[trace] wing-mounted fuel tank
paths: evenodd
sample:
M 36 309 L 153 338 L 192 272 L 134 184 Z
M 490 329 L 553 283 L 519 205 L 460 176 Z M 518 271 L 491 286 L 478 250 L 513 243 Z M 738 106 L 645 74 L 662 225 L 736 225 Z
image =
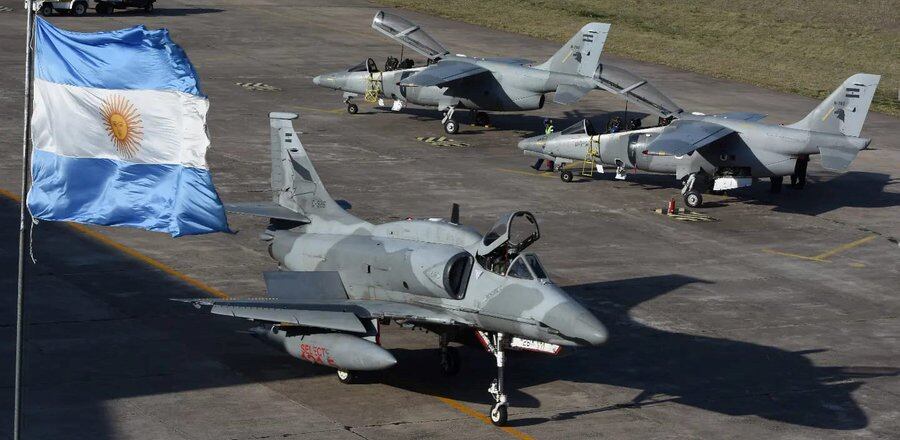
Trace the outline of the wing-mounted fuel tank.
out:
M 254 335 L 276 347 L 284 350 L 292 356 L 304 361 L 336 368 L 347 371 L 365 371 L 382 370 L 394 366 L 397 362 L 392 354 L 380 346 L 360 337 L 344 333 L 333 332 L 327 333 L 309 333 L 309 329 L 298 327 L 284 326 L 273 326 L 257 327 L 251 330 Z

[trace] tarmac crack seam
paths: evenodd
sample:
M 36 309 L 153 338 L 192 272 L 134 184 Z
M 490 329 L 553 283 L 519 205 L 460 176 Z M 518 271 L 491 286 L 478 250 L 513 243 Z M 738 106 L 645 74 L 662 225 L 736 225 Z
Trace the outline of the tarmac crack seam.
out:
M 222 291 L 179 271 L 164 263 L 145 255 L 134 249 L 118 242 L 81 224 L 65 222 L 67 226 L 99 242 L 151 266 L 202 291 L 223 299 L 228 299 L 229 295 Z M 458 411 L 482 421 L 490 425 L 493 425 L 488 417 L 473 409 L 453 399 L 438 397 L 439 400 Z M 503 431 L 520 440 L 534 440 L 532 437 L 512 427 L 499 427 Z M 20 196 L 0 188 L 0 195 L 21 203 Z M 347 430 L 361 437 L 365 438 L 357 433 Z

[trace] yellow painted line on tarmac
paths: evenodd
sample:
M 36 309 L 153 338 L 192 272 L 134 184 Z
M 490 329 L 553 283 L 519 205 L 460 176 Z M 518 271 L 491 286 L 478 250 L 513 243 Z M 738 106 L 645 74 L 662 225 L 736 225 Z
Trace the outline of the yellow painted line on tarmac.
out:
M 111 239 L 104 235 L 92 230 L 85 226 L 77 223 L 64 222 L 66 226 L 91 238 L 107 246 L 117 250 L 131 257 L 149 265 L 163 272 L 213 296 L 225 299 L 230 297 L 227 294 L 216 288 L 212 287 L 169 266 L 164 263 L 145 255 L 134 249 Z M 17 195 L 0 188 L 0 194 L 19 203 L 21 198 Z
M 439 400 L 451 407 L 461 412 L 474 418 L 478 419 L 487 424 L 493 426 L 493 425 L 489 417 L 457 401 L 453 399 L 442 397 L 438 397 Z M 501 430 L 514 437 L 521 440 L 534 440 L 534 438 L 527 434 L 512 427 L 499 427 Z
M 538 171 L 532 172 L 518 170 L 501 168 L 497 168 L 497 170 L 502 172 L 518 174 L 536 177 L 540 177 L 551 178 L 556 177 L 556 173 L 536 172 Z
M 219 298 L 228 299 L 229 295 L 222 291 L 177 270 L 168 265 L 116 241 L 81 224 L 64 222 L 68 227 L 89 237 L 103 244 L 149 265 L 202 291 Z M 488 417 L 469 407 L 453 399 L 437 397 L 444 403 L 465 414 L 476 418 L 492 425 Z M 511 427 L 501 427 L 500 429 L 521 440 L 533 440 L 533 438 Z M 18 195 L 0 188 L 0 195 L 19 203 L 21 199 Z
M 829 262 L 828 258 L 829 258 L 841 252 L 857 247 L 870 241 L 876 238 L 878 236 L 873 234 L 852 242 L 846 244 L 840 245 L 819 254 L 812 256 L 808 256 L 796 254 L 769 249 L 765 249 L 763 252 L 811 261 L 824 262 Z
M 839 246 L 815 256 L 815 258 L 822 259 L 826 259 L 836 254 L 859 246 L 872 240 L 876 238 L 877 236 L 873 234 L 865 237 L 856 241 Z

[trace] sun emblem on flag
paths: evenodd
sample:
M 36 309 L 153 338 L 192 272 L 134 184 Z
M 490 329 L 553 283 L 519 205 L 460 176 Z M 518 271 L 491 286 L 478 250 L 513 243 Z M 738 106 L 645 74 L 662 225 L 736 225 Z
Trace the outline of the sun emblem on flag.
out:
M 115 145 L 119 156 L 126 158 L 132 158 L 138 151 L 143 135 L 143 129 L 140 114 L 132 103 L 121 95 L 112 95 L 103 101 L 100 111 L 103 118 L 106 130 L 111 140 Z

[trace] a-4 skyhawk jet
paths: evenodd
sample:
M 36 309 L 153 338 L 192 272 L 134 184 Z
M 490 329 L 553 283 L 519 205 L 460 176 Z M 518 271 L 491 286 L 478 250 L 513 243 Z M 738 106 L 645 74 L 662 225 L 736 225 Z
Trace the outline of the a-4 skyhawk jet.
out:
M 478 341 L 497 358 L 498 376 L 489 389 L 495 400 L 489 418 L 499 426 L 506 422 L 508 405 L 503 382 L 506 349 L 522 349 L 556 354 L 562 346 L 596 346 L 607 340 L 607 330 L 591 312 L 551 281 L 537 256 L 525 250 L 541 237 L 535 218 L 523 210 L 505 215 L 484 235 L 459 223 L 457 208 L 449 221 L 439 219 L 411 220 L 374 225 L 349 214 L 327 193 L 291 123 L 297 114 L 270 113 L 273 202 L 230 204 L 228 210 L 270 218 L 270 225 L 261 237 L 268 242 L 269 252 L 281 270 L 264 274 L 269 297 L 249 299 L 185 299 L 199 308 L 210 305 L 212 313 L 261 322 L 252 332 L 300 359 L 336 368 L 341 382 L 352 382 L 354 371 L 383 370 L 396 364 L 394 356 L 379 344 L 380 326 L 392 322 L 426 329 L 439 335 L 440 365 L 444 374 L 456 374 L 461 359 L 451 342 Z
M 822 167 L 829 171 L 845 172 L 858 153 L 869 145 L 870 139 L 859 137 L 880 78 L 876 75 L 859 73 L 850 77 L 803 119 L 790 125 L 775 125 L 758 122 L 767 115 L 742 112 L 711 115 L 681 113 L 670 125 L 603 134 L 597 132 L 587 119 L 561 131 L 522 140 L 518 146 L 525 154 L 555 162 L 563 181 L 572 181 L 573 171 L 563 166 L 567 163 L 584 161 L 583 173 L 591 176 L 595 168 L 602 173 L 603 165 L 616 167 L 616 178 L 625 179 L 626 170 L 637 169 L 651 172 L 672 174 L 684 182 L 682 193 L 685 203 L 692 208 L 702 204 L 702 193 L 706 190 L 719 191 L 748 186 L 758 178 L 770 178 L 772 192 L 780 192 L 784 176 L 790 176 L 793 187 L 799 189 L 805 186 L 808 163 L 811 155 L 820 154 Z
M 610 25 L 603 23 L 588 23 L 548 60 L 538 66 L 527 60 L 510 58 L 482 58 L 453 54 L 418 26 L 402 17 L 380 10 L 374 17 L 373 28 L 427 58 L 426 66 L 414 66 L 413 60 L 390 58 L 381 72 L 372 58 L 348 70 L 319 75 L 313 79 L 314 84 L 344 92 L 344 99 L 349 113 L 355 114 L 359 108 L 351 99 L 362 94 L 370 102 L 393 99 L 392 109 L 398 111 L 408 104 L 436 108 L 445 114 L 442 121 L 445 131 L 452 134 L 460 129 L 454 113 L 458 109 L 468 109 L 474 123 L 487 126 L 488 116 L 484 111 L 520 111 L 540 109 L 544 106 L 546 93 L 555 92 L 554 101 L 561 104 L 572 104 L 593 89 L 605 90 L 642 105 L 658 116 L 669 117 L 682 111 L 675 104 L 644 80 L 621 68 L 599 61 Z

